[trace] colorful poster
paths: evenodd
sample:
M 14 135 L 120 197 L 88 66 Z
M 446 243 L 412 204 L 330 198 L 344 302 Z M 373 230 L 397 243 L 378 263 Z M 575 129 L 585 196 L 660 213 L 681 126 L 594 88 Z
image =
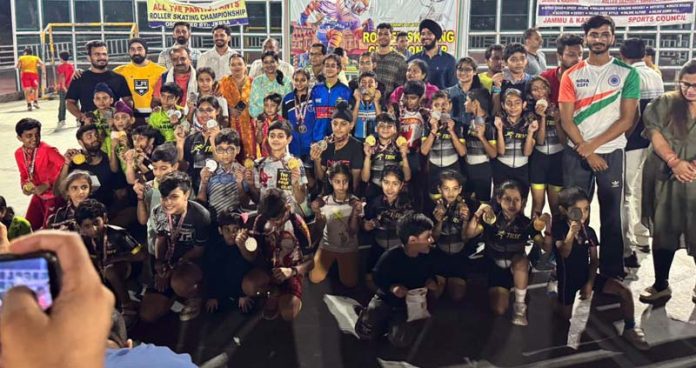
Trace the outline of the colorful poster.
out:
M 542 27 L 573 26 L 579 26 L 588 18 L 597 14 L 611 15 L 617 26 L 650 26 L 684 24 L 694 23 L 694 0 L 688 0 L 677 1 L 671 0 L 636 0 L 632 1 L 600 0 L 571 1 L 565 0 L 538 0 L 537 7 L 537 26 Z
M 193 27 L 204 28 L 211 28 L 218 24 L 239 25 L 244 25 L 248 24 L 248 18 L 245 0 L 147 0 L 147 8 L 148 22 L 150 27 L 172 27 L 175 22 L 187 22 L 191 23 Z
M 439 23 L 444 31 L 440 40 L 443 50 L 455 54 L 458 24 L 459 0 L 289 0 L 289 6 L 292 38 L 291 49 L 294 64 L 302 67 L 308 64 L 309 57 L 308 52 L 312 43 L 321 42 L 330 50 L 340 47 L 346 50 L 351 60 L 357 60 L 360 54 L 366 51 L 374 51 L 377 47 L 376 26 L 382 22 L 390 23 L 394 29 L 392 45 L 395 44 L 396 34 L 403 31 L 408 33 L 408 49 L 412 54 L 421 51 L 420 36 L 418 29 L 420 21 L 424 19 L 432 19 Z M 355 65 L 349 65 L 348 70 L 355 69 Z

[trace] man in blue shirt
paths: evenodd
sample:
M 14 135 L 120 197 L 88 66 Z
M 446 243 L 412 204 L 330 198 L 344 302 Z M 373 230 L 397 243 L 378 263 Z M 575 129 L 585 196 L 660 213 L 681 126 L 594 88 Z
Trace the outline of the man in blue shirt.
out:
M 425 19 L 420 23 L 419 28 L 423 50 L 411 56 L 408 60 L 420 59 L 424 61 L 428 64 L 428 81 L 440 89 L 445 89 L 457 84 L 456 73 L 456 59 L 450 54 L 441 50 L 441 48 L 437 46 L 438 40 L 442 37 L 443 31 L 439 24 L 434 21 L 429 19 Z

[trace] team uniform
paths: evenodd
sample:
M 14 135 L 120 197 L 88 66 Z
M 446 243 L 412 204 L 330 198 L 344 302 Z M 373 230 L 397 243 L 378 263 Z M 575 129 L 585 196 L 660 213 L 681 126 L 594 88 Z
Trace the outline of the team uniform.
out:
M 350 101 L 352 97 L 350 94 L 350 88 L 339 81 L 335 85 L 328 87 L 325 82 L 317 84 L 312 88 L 310 95 L 310 100 L 314 107 L 315 113 L 315 121 L 312 136 L 312 142 L 318 141 L 331 134 L 331 122 L 333 113 L 336 105 L 339 100 Z
M 155 86 L 161 77 L 167 70 L 166 68 L 153 62 L 148 62 L 145 66 L 141 66 L 131 63 L 119 66 L 114 69 L 115 73 L 122 75 L 125 79 L 132 94 L 134 109 L 134 116 L 137 118 L 143 118 L 149 116 L 152 111 L 150 104 L 152 100 Z
M 495 129 L 490 118 L 486 119 L 477 117 L 465 124 L 464 129 L 466 133 L 465 144 L 466 142 L 467 153 L 465 157 L 466 165 L 466 175 L 467 179 L 465 193 L 471 193 L 475 194 L 475 198 L 481 201 L 487 202 L 491 200 L 492 176 L 492 167 L 491 160 L 485 151 L 483 144 L 476 135 L 475 124 L 485 125 L 484 139 L 490 143 L 494 148 L 497 145 Z
M 532 189 L 536 189 L 545 190 L 547 186 L 559 191 L 563 186 L 563 171 L 562 167 L 563 151 L 563 145 L 558 134 L 558 127 L 561 121 L 556 121 L 553 117 L 547 114 L 546 117 L 546 136 L 543 144 L 537 143 L 530 159 L 530 179 Z
M 528 125 L 523 117 L 514 125 L 510 124 L 505 118 L 503 125 L 503 133 L 505 141 L 505 154 L 497 156 L 493 169 L 493 179 L 495 187 L 499 187 L 504 182 L 511 179 L 515 180 L 522 186 L 521 191 L 522 197 L 526 198 L 529 188 L 529 158 L 524 153 L 524 147 L 528 134 Z

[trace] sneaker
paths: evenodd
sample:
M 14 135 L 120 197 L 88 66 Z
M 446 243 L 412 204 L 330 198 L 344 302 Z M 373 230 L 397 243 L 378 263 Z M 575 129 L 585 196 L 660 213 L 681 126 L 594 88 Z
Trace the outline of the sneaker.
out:
M 185 303 L 184 307 L 179 314 L 180 321 L 188 321 L 194 319 L 200 315 L 201 309 L 201 302 L 202 302 L 200 298 L 189 298 Z
M 39 105 L 37 101 L 34 101 L 33 103 L 33 107 L 37 109 L 40 109 Z
M 27 109 L 28 111 L 32 111 L 33 109 L 32 105 L 31 104 L 27 104 Z
M 525 303 L 514 303 L 513 307 L 513 311 L 512 324 L 520 326 L 528 326 L 528 321 L 526 315 L 526 311 L 527 307 Z
M 646 351 L 650 349 L 650 346 L 646 340 L 644 331 L 640 328 L 636 327 L 632 329 L 625 329 L 622 335 L 623 338 L 633 345 L 637 349 L 642 351 Z
M 556 298 L 558 295 L 558 282 L 555 276 L 556 275 L 551 275 L 547 283 L 547 296 L 551 298 Z
M 56 130 L 58 130 L 63 128 L 67 125 L 66 124 L 65 120 L 61 120 L 63 121 L 59 121 L 57 125 Z
M 639 268 L 640 264 L 637 258 L 635 251 L 629 256 L 624 258 L 624 266 L 628 268 Z
M 656 301 L 660 299 L 670 297 L 672 292 L 671 288 L 669 286 L 663 290 L 659 291 L 652 286 L 651 286 L 642 291 L 639 297 L 639 300 L 644 303 L 651 303 Z

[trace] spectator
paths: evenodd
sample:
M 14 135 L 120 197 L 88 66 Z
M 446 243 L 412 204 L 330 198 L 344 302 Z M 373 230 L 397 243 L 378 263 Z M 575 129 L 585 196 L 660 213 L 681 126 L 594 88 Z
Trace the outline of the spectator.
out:
M 158 57 L 157 63 L 168 69 L 172 68 L 174 64 L 173 60 L 170 57 L 172 49 L 177 46 L 181 46 L 187 48 L 189 52 L 190 59 L 195 69 L 198 60 L 201 56 L 201 52 L 191 46 L 190 42 L 191 32 L 191 24 L 187 22 L 176 22 L 172 30 L 172 36 L 175 42 L 172 46 L 161 51 Z
M 226 99 L 230 114 L 230 126 L 239 133 L 242 146 L 240 154 L 238 156 L 238 160 L 242 161 L 247 158 L 256 159 L 256 153 L 255 130 L 251 124 L 251 117 L 249 113 L 249 108 L 252 80 L 247 74 L 246 64 L 243 57 L 238 54 L 230 56 L 230 64 L 231 74 L 223 78 L 218 84 L 218 89 L 223 97 Z
M 215 80 L 218 81 L 231 73 L 230 68 L 230 56 L 237 53 L 229 47 L 230 36 L 231 32 L 229 26 L 222 24 L 218 24 L 213 28 L 212 33 L 214 43 L 214 47 L 201 55 L 198 64 L 198 69 L 208 67 L 212 69 L 216 76 Z
M 402 54 L 405 58 L 409 58 L 414 54 L 408 50 L 408 44 L 409 42 L 408 37 L 408 33 L 406 32 L 400 31 L 396 36 L 396 44 L 395 49 Z
M 576 64 L 582 59 L 583 51 L 583 39 L 576 35 L 564 33 L 559 36 L 556 41 L 557 49 L 557 56 L 560 64 L 561 65 L 555 68 L 546 70 L 540 74 L 543 77 L 549 82 L 551 91 L 550 96 L 551 102 L 556 105 L 558 104 L 558 97 L 561 77 L 565 71 Z
M 504 46 L 498 44 L 494 44 L 487 47 L 484 54 L 485 60 L 487 67 L 486 71 L 478 74 L 482 86 L 487 89 L 489 93 L 492 93 L 493 80 L 493 76 L 499 73 L 502 73 L 504 65 L 504 60 L 503 56 L 504 52 Z
M 249 111 L 252 117 L 256 117 L 263 112 L 263 102 L 266 96 L 272 93 L 277 93 L 281 95 L 281 98 L 292 91 L 292 85 L 290 81 L 291 75 L 286 75 L 278 69 L 279 56 L 274 52 L 270 51 L 263 54 L 261 58 L 264 66 L 264 74 L 254 79 L 251 88 L 250 103 L 250 107 Z
M 444 89 L 452 86 L 457 83 L 456 72 L 456 60 L 452 55 L 444 51 L 438 46 L 438 42 L 442 36 L 443 31 L 440 25 L 431 19 L 426 19 L 420 22 L 419 29 L 423 49 L 424 50 L 411 56 L 408 60 L 409 62 L 416 59 L 425 61 L 428 65 L 428 81 L 440 89 Z
M 276 53 L 280 55 L 281 50 L 277 40 L 270 37 L 263 41 L 262 48 L 262 54 L 271 51 Z M 263 64 L 261 59 L 256 59 L 251 65 L 249 71 L 249 77 L 254 78 L 264 74 L 263 68 Z M 294 74 L 294 69 L 292 65 L 282 60 L 279 60 L 278 65 L 278 69 L 283 72 L 284 75 L 290 77 Z
M 391 38 L 393 30 L 392 26 L 388 23 L 380 23 L 377 27 L 377 41 L 378 47 L 376 51 L 373 55 L 376 65 L 375 72 L 378 82 L 385 86 L 382 96 L 390 96 L 396 88 L 403 85 L 406 81 L 406 72 L 407 66 L 406 59 L 403 55 L 396 51 L 391 49 Z
M 45 76 L 45 66 L 41 59 L 37 56 L 33 55 L 31 48 L 25 48 L 22 56 L 19 57 L 17 62 L 16 67 L 20 72 L 20 76 L 28 111 L 32 111 L 32 108 L 39 108 L 38 104 L 39 80 L 38 67 L 41 67 Z
M 650 46 L 646 47 L 646 56 L 644 57 L 644 61 L 648 67 L 649 67 L 655 71 L 662 77 L 662 73 L 655 61 L 656 59 L 656 52 L 654 48 Z
M 56 67 L 56 71 L 58 80 L 57 85 L 60 101 L 58 115 L 58 122 L 57 129 L 61 129 L 65 126 L 66 112 L 66 93 L 74 75 L 75 67 L 70 61 L 70 53 L 66 51 L 62 51 L 59 55 L 60 59 L 60 64 Z
M 537 28 L 531 28 L 526 30 L 524 34 L 525 40 L 524 44 L 526 49 L 528 62 L 525 71 L 528 74 L 535 76 L 543 72 L 547 69 L 546 56 L 541 50 L 543 40 L 539 31 Z
M 198 99 L 197 80 L 197 76 L 195 68 L 191 64 L 191 51 L 184 46 L 175 45 L 171 50 L 170 56 L 174 66 L 163 73 L 155 86 L 152 104 L 155 106 L 160 106 L 160 94 L 162 85 L 169 83 L 175 83 L 182 89 L 182 96 L 179 104 L 185 107 L 189 98 Z

